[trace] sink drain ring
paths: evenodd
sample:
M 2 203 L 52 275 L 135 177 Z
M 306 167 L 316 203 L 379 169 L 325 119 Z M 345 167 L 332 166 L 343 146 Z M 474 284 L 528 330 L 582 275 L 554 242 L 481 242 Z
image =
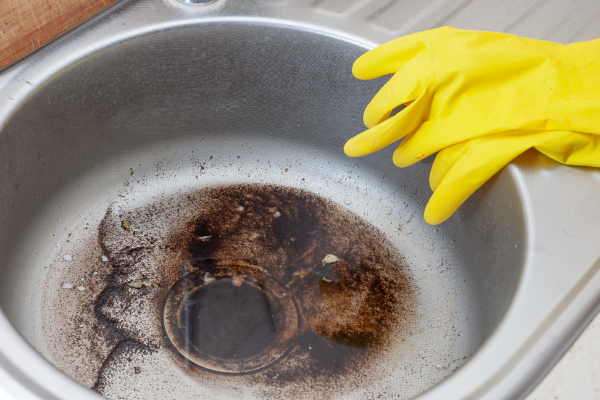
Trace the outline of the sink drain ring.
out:
M 178 352 L 188 360 L 199 366 L 216 372 L 227 373 L 248 373 L 265 367 L 273 363 L 286 353 L 298 331 L 299 323 L 298 314 L 293 300 L 285 289 L 259 267 L 245 265 L 235 260 L 230 260 L 227 264 L 211 271 L 202 270 L 186 275 L 176 282 L 168 294 L 163 311 L 163 324 L 169 340 Z

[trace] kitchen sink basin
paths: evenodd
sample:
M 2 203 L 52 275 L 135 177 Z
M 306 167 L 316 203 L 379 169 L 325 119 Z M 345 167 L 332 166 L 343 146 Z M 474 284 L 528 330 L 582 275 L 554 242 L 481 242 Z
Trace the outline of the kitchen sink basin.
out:
M 320 2 L 237 2 L 221 0 L 205 6 L 187 6 L 174 1 L 123 1 L 0 74 L 0 384 L 22 399 L 165 398 L 289 398 L 521 399 L 535 386 L 597 311 L 599 297 L 600 175 L 590 169 L 563 167 L 533 152 L 526 153 L 478 190 L 446 223 L 430 227 L 421 218 L 430 193 L 428 179 L 432 157 L 404 170 L 391 164 L 393 147 L 356 160 L 343 155 L 344 141 L 363 130 L 362 111 L 387 78 L 361 82 L 351 76 L 352 62 L 368 49 L 398 34 L 343 13 L 318 11 Z M 254 308 L 227 307 L 224 300 L 237 296 L 235 287 L 246 288 L 246 296 L 264 296 L 268 314 Z M 227 332 L 213 341 L 182 318 L 210 318 Z M 249 338 L 256 341 L 244 354 L 223 345 Z M 221 311 L 205 316 L 195 309 L 199 303 Z M 243 333 L 256 323 L 258 333 Z

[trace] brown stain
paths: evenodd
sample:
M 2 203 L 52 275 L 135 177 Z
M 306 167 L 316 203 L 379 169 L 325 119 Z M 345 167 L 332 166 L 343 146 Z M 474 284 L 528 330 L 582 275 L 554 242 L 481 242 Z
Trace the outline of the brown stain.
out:
M 401 345 L 414 320 L 416 295 L 411 276 L 401 256 L 377 229 L 360 218 L 328 200 L 306 191 L 278 186 L 253 184 L 210 187 L 178 198 L 174 201 L 163 200 L 131 211 L 108 210 L 99 228 L 99 243 L 104 255 L 109 258 L 111 270 L 104 278 L 104 288 L 94 301 L 95 323 L 102 326 L 102 332 L 110 332 L 112 343 L 117 343 L 100 368 L 94 388 L 101 394 L 113 375 L 108 372 L 117 363 L 127 363 L 123 355 L 133 352 L 141 356 L 163 351 L 172 351 L 171 362 L 203 386 L 216 388 L 246 386 L 259 398 L 278 398 L 290 388 L 312 392 L 319 396 L 344 388 L 360 388 L 366 375 L 376 380 L 378 363 L 392 347 Z M 231 277 L 239 275 L 229 264 L 225 273 L 222 264 L 228 260 L 243 260 L 242 264 L 263 270 L 293 297 L 298 313 L 298 331 L 286 353 L 271 365 L 251 373 L 222 375 L 198 366 L 190 362 L 173 347 L 163 328 L 163 306 L 172 286 L 184 276 L 199 272 Z M 334 254 L 339 260 L 328 264 L 322 261 L 327 254 Z M 142 281 L 142 288 L 132 288 L 126 284 L 134 280 Z M 168 220 L 168 227 L 159 228 L 155 220 Z M 128 220 L 131 230 L 122 229 L 123 220 Z
M 403 334 L 403 321 L 407 319 L 414 305 L 411 280 L 401 260 L 381 233 L 360 218 L 325 199 L 302 190 L 264 185 L 238 185 L 211 189 L 195 194 L 195 198 L 206 198 L 210 199 L 195 219 L 188 224 L 184 230 L 173 235 L 169 245 L 177 252 L 182 252 L 198 269 L 207 268 L 204 260 L 215 258 L 244 258 L 261 266 L 291 293 L 300 311 L 301 327 L 294 346 L 287 358 L 257 376 L 257 382 L 268 382 L 270 376 L 278 375 L 277 384 L 310 380 L 343 379 L 343 375 L 358 372 L 377 362 L 378 351 L 384 350 Z M 335 254 L 341 261 L 334 264 L 323 264 L 322 260 L 328 254 Z M 197 238 L 211 236 L 209 240 Z M 303 359 L 295 363 L 294 358 Z
M 336 263 L 333 269 L 333 273 L 337 280 L 323 279 L 319 281 L 319 288 L 323 299 L 335 314 L 335 318 L 324 318 L 319 320 L 315 327 L 316 332 L 320 335 L 341 344 L 353 347 L 374 348 L 385 349 L 388 339 L 402 314 L 398 310 L 401 300 L 396 297 L 398 293 L 402 293 L 404 289 L 400 283 L 379 271 L 383 266 L 366 261 L 357 266 L 351 265 L 343 260 Z

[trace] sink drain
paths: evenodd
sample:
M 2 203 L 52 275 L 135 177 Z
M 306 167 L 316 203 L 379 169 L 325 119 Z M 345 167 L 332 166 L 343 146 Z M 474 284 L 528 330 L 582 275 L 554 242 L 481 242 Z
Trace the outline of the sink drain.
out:
M 198 6 L 205 5 L 209 5 L 214 3 L 218 0 L 178 0 L 179 2 L 187 5 Z
M 289 294 L 273 279 L 258 267 L 241 266 L 234 261 L 228 261 L 226 266 L 221 266 L 211 271 L 198 271 L 184 277 L 174 285 L 166 300 L 163 316 L 163 321 L 168 338 L 179 353 L 194 364 L 216 372 L 235 373 L 251 372 L 269 365 L 276 361 L 287 351 L 298 328 L 298 317 L 294 303 Z

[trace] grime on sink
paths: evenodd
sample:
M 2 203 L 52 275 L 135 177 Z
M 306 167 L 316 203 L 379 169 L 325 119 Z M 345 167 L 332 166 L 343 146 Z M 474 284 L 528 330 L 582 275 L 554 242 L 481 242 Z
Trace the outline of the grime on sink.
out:
M 374 398 L 387 392 L 403 400 L 420 393 L 424 381 L 431 385 L 449 375 L 465 361 L 452 303 L 422 301 L 430 285 L 421 280 L 446 280 L 438 268 L 414 271 L 424 260 L 406 256 L 379 229 L 341 204 L 307 190 L 283 185 L 229 183 L 190 188 L 165 195 L 147 190 L 141 198 L 138 185 L 151 186 L 145 177 L 138 184 L 130 181 L 112 201 L 82 217 L 57 250 L 42 294 L 44 355 L 72 378 L 110 399 L 144 399 L 176 393 L 179 399 L 196 398 L 199 391 L 212 398 L 313 398 L 320 395 L 335 398 Z
M 303 190 L 271 185 L 241 184 L 209 187 L 126 211 L 110 206 L 97 229 L 97 242 L 90 241 L 72 254 L 73 259 L 96 259 L 94 269 L 102 269 L 86 284 L 99 295 L 87 298 L 93 313 L 79 319 L 73 330 L 61 325 L 60 332 L 76 342 L 86 336 L 85 358 L 95 360 L 97 372 L 91 386 L 100 393 L 122 378 L 116 371 L 125 366 L 136 375 L 146 370 L 142 359 L 160 354 L 171 367 L 206 386 L 222 389 L 247 385 L 262 397 L 278 396 L 280 388 L 293 387 L 324 392 L 361 385 L 372 374 L 380 374 L 380 363 L 389 363 L 388 351 L 403 344 L 415 315 L 414 284 L 402 258 L 378 230 L 354 214 L 328 200 Z M 81 299 L 75 305 L 63 298 L 61 306 L 76 309 Z M 51 323 L 45 323 L 51 337 L 59 332 Z

